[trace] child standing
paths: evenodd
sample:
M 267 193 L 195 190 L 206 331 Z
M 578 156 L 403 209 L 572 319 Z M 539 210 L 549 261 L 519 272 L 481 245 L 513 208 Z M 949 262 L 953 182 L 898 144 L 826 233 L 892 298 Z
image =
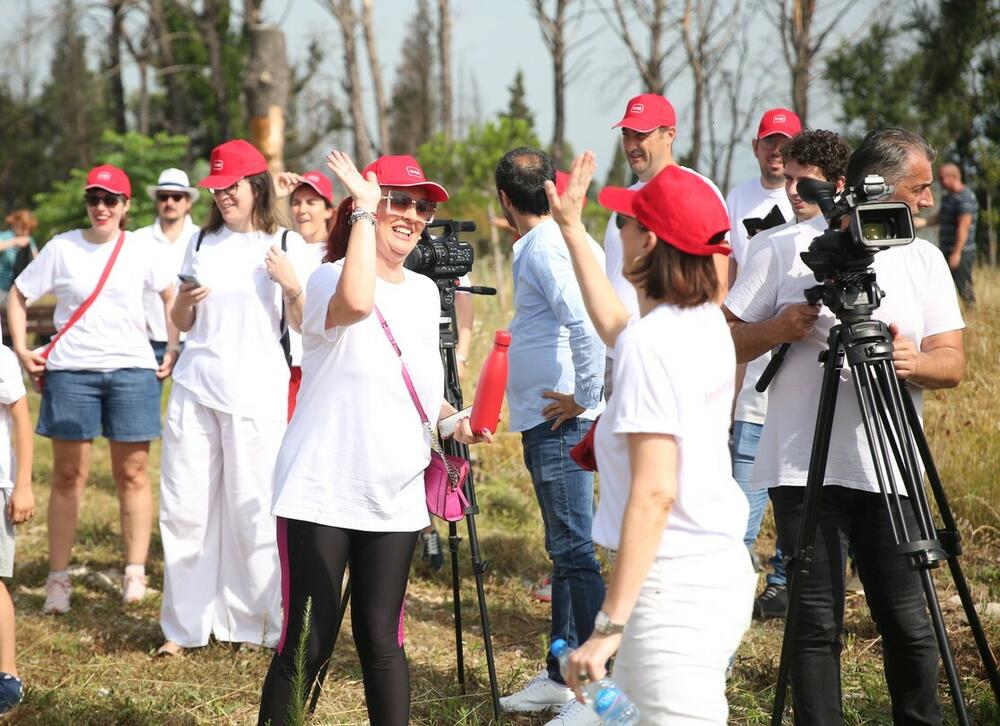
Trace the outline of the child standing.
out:
M 31 421 L 21 369 L 13 352 L 5 346 L 0 346 L 0 491 L 3 501 L 3 524 L 0 528 L 0 578 L 9 579 L 13 573 L 14 551 L 14 525 L 25 522 L 33 516 L 35 506 L 31 483 L 31 472 L 33 453 L 33 435 Z M 0 579 L 0 713 L 7 712 L 22 699 L 22 686 L 15 663 L 15 628 L 13 603 L 4 582 Z M 14 449 L 10 444 L 12 431 L 14 436 Z

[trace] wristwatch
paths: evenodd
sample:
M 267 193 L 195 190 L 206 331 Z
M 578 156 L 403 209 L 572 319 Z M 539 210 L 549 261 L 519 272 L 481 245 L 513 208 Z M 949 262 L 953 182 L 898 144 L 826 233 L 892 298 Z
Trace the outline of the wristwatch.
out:
M 612 622 L 609 616 L 603 611 L 599 611 L 595 617 L 594 628 L 594 632 L 605 636 L 621 634 L 623 632 L 625 625 Z

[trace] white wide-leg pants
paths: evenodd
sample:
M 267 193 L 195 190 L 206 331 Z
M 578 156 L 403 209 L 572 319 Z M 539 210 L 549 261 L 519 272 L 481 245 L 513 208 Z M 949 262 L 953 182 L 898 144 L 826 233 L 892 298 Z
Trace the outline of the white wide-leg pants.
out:
M 164 553 L 164 585 L 161 625 L 165 638 L 185 647 L 205 646 L 212 634 L 219 640 L 275 646 L 281 633 L 280 574 L 274 518 L 270 515 L 275 461 L 286 425 L 284 421 L 262 421 L 235 416 L 198 404 L 182 386 L 174 384 L 169 402 L 163 439 L 159 522 Z
M 699 556 L 655 559 L 651 566 L 635 608 L 626 626 L 611 677 L 641 710 L 641 723 L 674 726 L 725 726 L 728 722 L 728 706 L 725 694 L 725 675 L 729 661 L 750 624 L 757 579 L 746 546 L 740 544 L 721 552 Z

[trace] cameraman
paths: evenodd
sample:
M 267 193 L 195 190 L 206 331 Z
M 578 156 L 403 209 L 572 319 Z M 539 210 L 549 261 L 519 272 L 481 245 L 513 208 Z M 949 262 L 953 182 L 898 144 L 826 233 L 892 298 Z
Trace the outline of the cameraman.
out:
M 888 512 L 880 494 L 847 366 L 842 370 L 824 485 L 820 499 L 814 556 L 809 575 L 802 580 L 800 615 L 794 637 L 793 696 L 796 724 L 841 724 L 842 716 L 839 661 L 844 609 L 845 571 L 848 547 L 852 546 L 869 609 L 883 641 L 884 667 L 895 723 L 940 724 L 942 718 L 937 696 L 939 654 L 928 618 L 919 576 L 895 550 Z M 794 342 L 769 390 L 769 408 L 750 481 L 751 488 L 770 487 L 780 548 L 793 553 L 798 533 L 822 375 L 816 361 L 836 320 L 831 311 L 802 304 L 804 290 L 816 283 L 812 273 L 798 256 L 825 227 L 821 216 L 792 228 L 752 256 L 726 301 L 725 310 L 732 331 L 738 361 L 748 361 L 782 342 Z M 875 255 L 872 268 L 886 297 L 872 316 L 888 323 L 894 345 L 894 365 L 898 378 L 909 383 L 918 412 L 921 408 L 921 389 L 956 387 L 964 371 L 963 323 L 947 265 L 939 252 L 926 240 L 916 239 L 912 244 L 890 248 Z M 870 133 L 849 159 L 846 183 L 857 186 L 868 174 L 879 174 L 895 188 L 892 200 L 906 203 L 914 214 L 932 205 L 932 164 L 936 151 L 924 139 L 903 129 L 883 129 Z M 908 529 L 917 530 L 912 508 L 903 506 Z

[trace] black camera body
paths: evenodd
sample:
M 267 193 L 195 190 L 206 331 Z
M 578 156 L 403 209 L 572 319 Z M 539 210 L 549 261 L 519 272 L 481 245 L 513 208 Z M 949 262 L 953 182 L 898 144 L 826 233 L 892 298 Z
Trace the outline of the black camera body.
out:
M 434 281 L 438 287 L 441 299 L 441 310 L 447 312 L 453 309 L 457 279 L 471 272 L 475 255 L 473 246 L 459 237 L 459 233 L 475 231 L 476 227 L 474 221 L 438 219 L 426 226 L 417 244 L 404 261 L 404 266 L 412 271 L 425 275 Z M 433 237 L 430 232 L 431 228 L 443 228 L 443 233 Z

